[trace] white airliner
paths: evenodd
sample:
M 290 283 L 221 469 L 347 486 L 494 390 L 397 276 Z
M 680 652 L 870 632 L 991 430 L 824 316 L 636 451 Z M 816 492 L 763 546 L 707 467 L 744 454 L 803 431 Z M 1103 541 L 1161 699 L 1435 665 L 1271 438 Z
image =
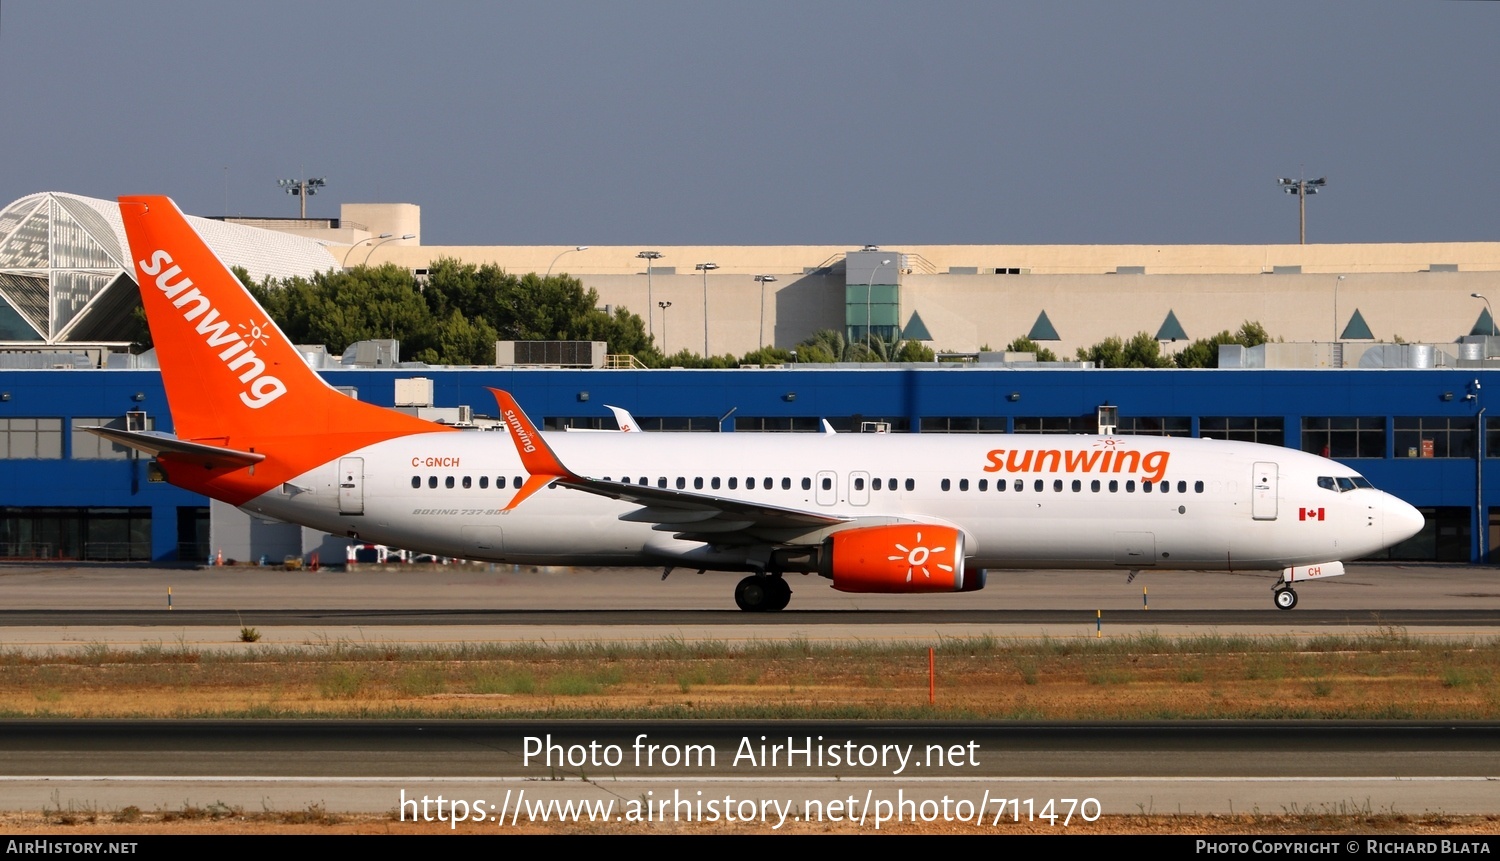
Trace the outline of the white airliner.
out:
M 749 572 L 734 591 L 742 610 L 781 610 L 792 594 L 784 575 L 818 573 L 841 591 L 903 593 L 978 590 L 990 568 L 1278 570 L 1275 606 L 1295 606 L 1294 582 L 1343 574 L 1342 560 L 1367 556 L 1418 533 L 1424 520 L 1412 506 L 1377 489 L 1347 466 L 1300 451 L 1239 442 L 1160 437 L 891 434 L 541 434 L 509 393 L 493 389 L 505 432 L 459 431 L 351 399 L 327 386 L 165 197 L 124 197 L 120 206 L 171 410 L 176 435 L 96 429 L 103 436 L 150 453 L 170 482 L 250 511 L 341 535 L 446 556 L 522 564 L 673 567 Z

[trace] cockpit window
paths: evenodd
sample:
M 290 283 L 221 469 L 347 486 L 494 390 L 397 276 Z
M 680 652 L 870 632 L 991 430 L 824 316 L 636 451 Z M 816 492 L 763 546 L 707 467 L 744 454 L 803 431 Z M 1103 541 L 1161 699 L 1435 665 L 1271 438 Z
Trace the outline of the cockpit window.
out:
M 1357 489 L 1373 489 L 1373 485 L 1364 477 L 1356 475 L 1357 476 L 1341 476 L 1337 477 L 1321 476 L 1317 478 L 1318 487 L 1340 493 Z

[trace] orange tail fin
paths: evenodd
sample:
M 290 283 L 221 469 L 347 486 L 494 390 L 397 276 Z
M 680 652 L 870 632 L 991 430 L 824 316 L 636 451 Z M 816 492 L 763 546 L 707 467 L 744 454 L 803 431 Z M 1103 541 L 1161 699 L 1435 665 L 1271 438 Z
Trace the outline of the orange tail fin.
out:
M 326 384 L 307 364 L 288 339 L 243 286 L 195 232 L 172 200 L 157 196 L 120 197 L 121 213 L 178 438 L 210 442 L 241 450 L 256 450 L 268 456 L 244 491 L 281 480 L 360 447 L 399 436 L 442 430 L 441 426 L 348 398 Z

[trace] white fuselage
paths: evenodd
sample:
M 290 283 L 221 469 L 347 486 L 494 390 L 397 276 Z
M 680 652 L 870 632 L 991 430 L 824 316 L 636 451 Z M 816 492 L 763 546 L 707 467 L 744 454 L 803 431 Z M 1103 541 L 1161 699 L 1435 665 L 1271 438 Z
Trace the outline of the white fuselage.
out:
M 1319 478 L 1358 477 L 1344 465 L 1300 451 L 1246 443 L 1185 438 L 910 434 L 551 434 L 545 439 L 574 474 L 844 517 L 858 523 L 917 522 L 952 525 L 964 532 L 968 566 L 984 568 L 1084 568 L 1275 569 L 1363 557 L 1415 533 L 1423 520 L 1412 506 L 1367 485 L 1343 490 L 1319 485 Z M 763 552 L 745 541 L 716 545 L 674 537 L 679 527 L 624 518 L 643 506 L 565 487 L 549 487 L 503 513 L 526 474 L 508 433 L 476 432 L 420 434 L 393 439 L 349 453 L 243 505 L 247 510 L 366 541 L 467 559 L 554 565 L 676 564 L 745 571 Z M 814 544 L 829 530 L 809 531 L 783 543 Z

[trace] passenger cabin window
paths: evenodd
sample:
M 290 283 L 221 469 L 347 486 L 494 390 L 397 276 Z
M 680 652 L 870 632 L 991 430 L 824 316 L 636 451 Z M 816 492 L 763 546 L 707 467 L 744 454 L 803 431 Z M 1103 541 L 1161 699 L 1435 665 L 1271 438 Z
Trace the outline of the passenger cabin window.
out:
M 452 489 L 455 485 L 455 479 L 452 475 L 445 478 L 445 488 Z
M 421 478 L 418 476 L 413 476 L 411 483 L 412 488 L 420 488 L 421 484 Z
M 823 477 L 821 480 L 821 486 L 823 490 L 832 490 L 832 479 L 829 477 Z
M 472 485 L 472 480 L 470 476 L 464 476 L 462 479 L 462 485 L 464 489 L 470 489 Z
M 803 477 L 801 481 L 801 486 L 804 491 L 812 489 L 811 479 L 807 477 Z
M 914 479 L 909 478 L 905 480 L 905 490 L 909 492 L 914 491 L 915 485 Z
M 489 484 L 489 480 L 488 476 L 481 476 L 479 479 L 479 485 L 480 489 L 487 489 Z

